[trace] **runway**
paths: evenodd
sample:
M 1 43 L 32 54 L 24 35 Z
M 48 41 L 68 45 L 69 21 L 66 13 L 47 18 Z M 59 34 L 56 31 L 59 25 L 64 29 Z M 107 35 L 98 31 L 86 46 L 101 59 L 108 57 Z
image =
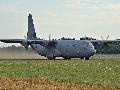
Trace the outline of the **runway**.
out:
M 22 51 L 24 52 L 14 51 L 9 52 L 5 51 L 0 51 L 0 60 L 48 60 L 46 57 L 42 56 L 41 57 L 38 53 L 32 52 Z M 113 55 L 115 54 L 110 55 L 106 55 L 102 54 L 104 55 L 96 54 L 98 55 L 94 55 L 94 56 L 90 58 L 90 60 L 93 59 L 91 60 L 96 59 L 100 59 L 103 58 L 101 59 L 105 58 L 109 58 L 107 59 L 114 58 L 120 58 L 120 54 L 117 54 Z M 56 60 L 65 60 L 61 57 L 57 57 Z M 74 59 L 74 58 L 72 60 L 82 60 L 78 58 L 76 58 Z

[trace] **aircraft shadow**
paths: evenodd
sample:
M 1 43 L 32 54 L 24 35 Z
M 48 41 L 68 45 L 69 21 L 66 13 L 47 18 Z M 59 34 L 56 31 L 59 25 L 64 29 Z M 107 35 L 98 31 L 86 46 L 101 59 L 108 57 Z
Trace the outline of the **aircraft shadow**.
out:
M 46 59 L 0 59 L 0 61 L 7 60 L 21 60 L 25 61 L 23 60 L 27 61 L 31 60 L 32 61 L 36 60 L 34 61 L 40 61 L 38 60 L 45 61 L 43 60 L 48 61 L 59 61 L 60 60 L 65 61 L 69 61 L 71 60 L 61 59 L 50 60 Z M 73 60 L 82 60 L 80 59 L 70 59 Z

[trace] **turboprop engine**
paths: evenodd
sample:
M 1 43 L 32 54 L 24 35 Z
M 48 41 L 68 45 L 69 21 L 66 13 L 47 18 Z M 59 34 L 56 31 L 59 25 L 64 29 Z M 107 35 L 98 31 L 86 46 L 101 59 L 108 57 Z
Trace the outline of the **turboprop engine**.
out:
M 27 40 L 23 40 L 21 44 L 24 48 L 25 46 L 25 48 L 27 52 L 28 48 L 29 45 Z

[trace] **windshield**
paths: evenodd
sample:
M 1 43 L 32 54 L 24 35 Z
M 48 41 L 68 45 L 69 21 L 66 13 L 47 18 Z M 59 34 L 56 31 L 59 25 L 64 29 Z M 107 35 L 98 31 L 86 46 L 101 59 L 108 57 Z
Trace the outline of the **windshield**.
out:
M 93 44 L 90 42 L 86 42 L 88 48 L 89 47 L 94 48 Z

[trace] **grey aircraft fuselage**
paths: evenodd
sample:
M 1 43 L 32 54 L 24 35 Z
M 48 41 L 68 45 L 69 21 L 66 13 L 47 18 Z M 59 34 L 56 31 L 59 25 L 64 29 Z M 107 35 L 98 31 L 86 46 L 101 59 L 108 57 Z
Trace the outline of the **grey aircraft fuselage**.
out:
M 27 39 L 0 39 L 1 42 L 8 43 L 19 43 L 26 48 L 27 51 L 29 44 L 39 55 L 47 57 L 49 59 L 55 59 L 57 57 L 63 57 L 64 59 L 79 58 L 83 59 L 85 58 L 87 60 L 96 53 L 96 50 L 95 50 L 93 45 L 92 44 L 89 40 L 49 40 L 51 39 L 47 40 L 43 40 L 39 38 L 37 38 L 34 25 L 33 22 L 32 16 L 33 15 L 29 14 L 28 19 L 28 26 Z
M 47 47 L 42 46 L 39 44 L 31 44 L 31 46 L 36 52 L 42 56 L 44 56 L 48 58 L 49 59 L 54 59 L 56 57 L 62 57 L 66 59 L 75 58 L 79 58 L 84 59 L 82 58 L 89 59 L 89 57 L 93 56 L 96 52 L 96 49 L 95 51 L 94 47 L 90 41 L 86 40 L 56 40 L 57 43 L 55 47 L 51 47 L 45 48 Z
M 64 59 L 79 58 L 87 60 L 89 60 L 89 57 L 93 56 L 96 52 L 92 43 L 99 45 L 107 45 L 107 43 L 118 42 L 116 43 L 120 42 L 120 40 L 89 40 L 91 41 L 87 40 L 50 40 L 50 37 L 49 40 L 45 40 L 38 38 L 37 37 L 35 30 L 34 24 L 33 21 L 32 16 L 33 15 L 29 14 L 28 19 L 28 27 L 27 38 L 25 39 L 0 39 L 1 42 L 8 43 L 19 43 L 26 48 L 27 51 L 29 45 L 30 46 L 39 54 L 39 55 L 47 57 L 49 59 L 55 59 L 57 57 L 63 57 Z

